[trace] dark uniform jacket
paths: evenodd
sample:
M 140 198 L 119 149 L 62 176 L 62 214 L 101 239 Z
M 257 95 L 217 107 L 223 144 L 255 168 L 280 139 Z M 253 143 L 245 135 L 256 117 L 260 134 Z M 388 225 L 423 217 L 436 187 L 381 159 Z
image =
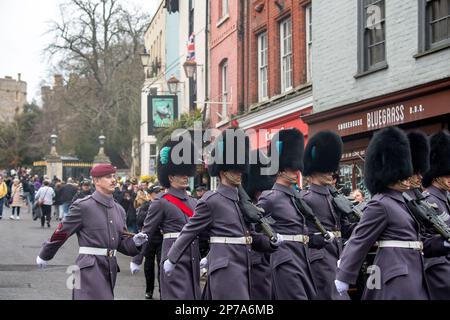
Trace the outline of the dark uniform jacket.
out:
M 113 198 L 96 191 L 93 195 L 75 201 L 70 208 L 69 214 L 65 217 L 49 240 L 45 242 L 39 254 L 40 258 L 44 260 L 51 260 L 58 250 L 71 235 L 77 233 L 79 246 L 100 248 L 117 250 L 122 253 L 129 256 L 137 255 L 139 251 L 132 238 L 125 238 L 121 235 L 126 228 L 125 223 L 125 213 L 123 209 Z M 81 254 L 77 258 L 76 263 L 80 269 L 80 289 L 73 289 L 73 299 L 87 299 L 91 300 L 110 299 L 114 298 L 113 290 L 115 285 L 118 268 L 116 257 Z
M 343 252 L 336 277 L 339 280 L 351 284 L 355 283 L 362 263 L 371 247 L 376 241 L 385 240 L 412 241 L 420 241 L 419 225 L 407 208 L 403 196 L 399 191 L 388 190 L 383 193 L 375 194 L 365 209 L 363 217 L 355 229 Z M 404 248 L 384 247 L 378 249 L 374 262 L 375 270 L 373 286 L 365 288 L 362 299 L 379 300 L 420 300 L 429 298 L 428 289 L 425 277 L 422 252 L 416 249 Z
M 200 259 L 198 240 L 194 238 L 186 245 L 187 250 L 177 258 L 179 262 L 169 277 L 164 272 L 160 272 L 161 299 L 166 300 L 179 299 L 188 300 L 201 299 L 200 276 L 200 269 L 199 265 Z M 192 210 L 195 208 L 196 200 L 188 195 L 185 190 L 170 188 L 167 193 L 159 194 L 151 204 L 145 220 L 142 232 L 147 233 L 151 240 L 155 234 L 178 233 L 182 230 L 185 225 L 190 219 L 185 213 L 174 204 L 165 199 L 164 195 L 169 194 L 176 197 Z M 168 238 L 163 240 L 161 258 L 161 264 L 167 259 L 169 250 L 175 242 L 176 238 Z

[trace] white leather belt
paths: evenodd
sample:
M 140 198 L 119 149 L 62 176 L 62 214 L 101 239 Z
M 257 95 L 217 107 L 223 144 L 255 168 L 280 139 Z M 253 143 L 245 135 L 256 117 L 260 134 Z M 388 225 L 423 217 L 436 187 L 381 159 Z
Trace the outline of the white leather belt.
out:
M 117 256 L 116 255 L 117 250 L 108 249 L 91 247 L 80 247 L 79 250 L 79 254 L 97 255 L 111 257 Z
M 281 234 L 282 237 L 284 241 L 289 241 L 298 242 L 306 244 L 309 242 L 309 236 L 305 235 L 287 235 Z
M 408 241 L 388 240 L 377 241 L 377 246 L 381 248 L 386 247 L 407 248 L 419 250 L 423 250 L 423 243 L 420 241 Z
M 233 244 L 251 244 L 252 242 L 252 238 L 251 236 L 245 237 L 220 237 L 212 236 L 214 237 L 210 237 L 210 243 L 214 243 Z
M 180 234 L 181 233 L 166 233 L 164 234 L 163 235 L 163 239 L 165 239 L 178 238 Z

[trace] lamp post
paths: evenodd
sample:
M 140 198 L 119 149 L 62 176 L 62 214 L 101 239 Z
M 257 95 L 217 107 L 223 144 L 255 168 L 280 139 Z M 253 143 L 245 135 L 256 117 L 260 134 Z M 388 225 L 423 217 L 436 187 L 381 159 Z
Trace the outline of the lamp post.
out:
M 144 49 L 143 53 L 140 54 L 141 60 L 142 65 L 143 65 L 146 77 L 147 79 L 148 77 L 148 68 L 150 64 L 150 54 L 148 54 L 145 48 Z
M 180 82 L 174 75 L 172 75 L 167 82 L 167 83 L 169 90 L 170 93 L 176 95 L 178 91 L 178 87 Z
M 194 78 L 196 74 L 197 64 L 195 60 L 186 60 L 183 66 L 186 76 L 187 77 L 190 79 Z
M 54 132 L 50 137 L 51 148 L 50 155 L 54 156 L 58 156 L 58 155 L 56 151 L 56 145 L 58 137 Z

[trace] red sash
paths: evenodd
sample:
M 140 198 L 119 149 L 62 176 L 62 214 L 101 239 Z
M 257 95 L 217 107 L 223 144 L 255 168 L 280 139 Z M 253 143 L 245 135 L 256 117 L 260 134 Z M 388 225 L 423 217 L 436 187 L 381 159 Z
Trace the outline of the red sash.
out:
M 193 211 L 185 204 L 179 199 L 176 197 L 170 194 L 167 194 L 162 197 L 164 198 L 168 201 L 175 205 L 177 207 L 185 214 L 189 217 L 192 217 L 193 215 Z

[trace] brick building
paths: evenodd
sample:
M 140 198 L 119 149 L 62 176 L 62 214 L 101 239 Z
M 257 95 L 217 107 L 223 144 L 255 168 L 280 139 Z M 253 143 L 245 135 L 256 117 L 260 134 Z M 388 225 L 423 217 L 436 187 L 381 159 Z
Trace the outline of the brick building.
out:
M 312 112 L 311 51 L 311 33 L 312 29 L 311 10 L 311 2 L 294 0 L 278 1 L 254 0 L 247 2 L 246 49 L 247 53 L 245 57 L 246 75 L 245 97 L 246 113 L 238 118 L 239 125 L 245 129 L 254 129 L 257 133 L 261 128 L 269 131 L 261 142 L 254 134 L 250 135 L 253 148 L 265 147 L 273 134 L 280 129 L 294 127 L 298 128 L 307 138 L 308 128 L 300 117 Z
M 27 102 L 26 98 L 27 92 L 27 86 L 26 82 L 21 80 L 21 73 L 18 74 L 18 79 L 16 80 L 9 76 L 0 79 L 0 121 L 12 121 L 14 115 L 23 112 L 23 107 Z

